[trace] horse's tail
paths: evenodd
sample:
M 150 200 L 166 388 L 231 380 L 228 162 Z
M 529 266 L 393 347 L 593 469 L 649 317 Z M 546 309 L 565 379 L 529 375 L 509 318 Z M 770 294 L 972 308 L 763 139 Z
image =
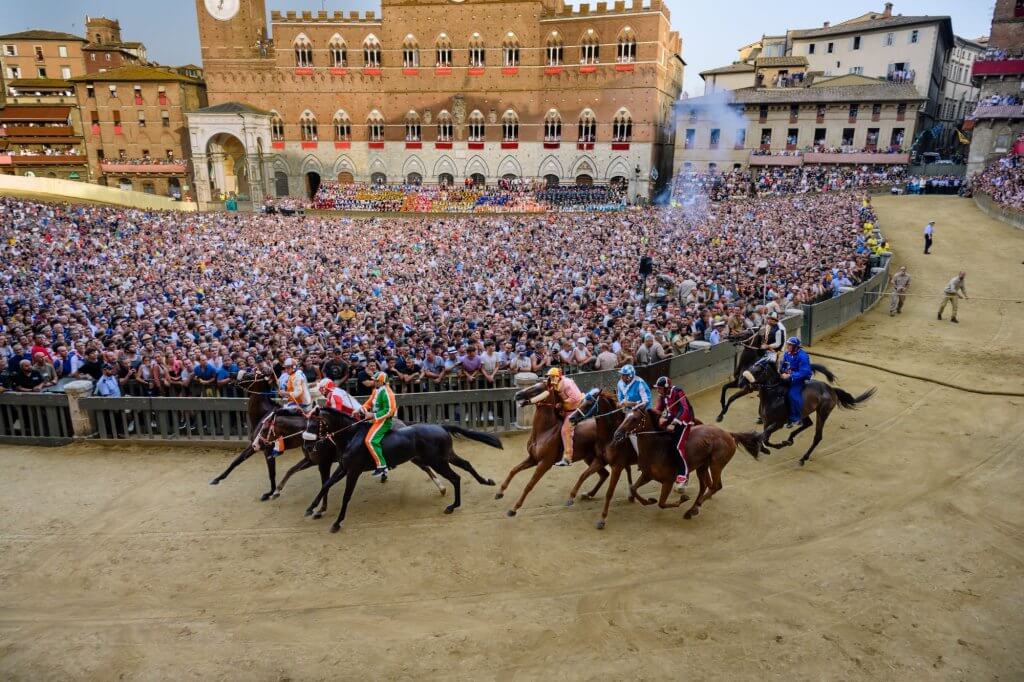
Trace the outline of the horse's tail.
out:
M 443 427 L 448 433 L 467 438 L 484 444 L 497 449 L 503 449 L 503 445 L 499 437 L 493 434 L 469 430 L 456 425 L 443 425 Z
M 740 443 L 747 452 L 756 459 L 758 457 L 760 446 L 760 436 L 755 432 L 750 431 L 748 432 L 734 433 L 730 431 L 730 435 L 739 443 Z
M 846 409 L 856 409 L 859 404 L 864 402 L 873 396 L 876 392 L 876 388 L 871 388 L 860 395 L 855 397 L 851 394 L 837 387 L 832 387 L 839 401 L 839 407 Z
M 819 373 L 825 376 L 830 384 L 836 382 L 836 377 L 833 372 L 823 365 L 811 363 L 810 367 L 814 373 Z

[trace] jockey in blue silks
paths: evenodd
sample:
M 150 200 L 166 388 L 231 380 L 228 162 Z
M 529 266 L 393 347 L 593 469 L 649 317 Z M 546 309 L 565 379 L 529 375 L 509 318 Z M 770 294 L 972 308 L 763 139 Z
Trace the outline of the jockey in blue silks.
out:
M 786 427 L 791 428 L 798 426 L 802 421 L 803 399 L 802 395 L 805 384 L 811 377 L 813 372 L 808 354 L 802 349 L 799 338 L 794 336 L 787 339 L 785 352 L 781 366 L 781 378 L 788 381 L 787 401 L 789 412 L 789 416 Z
M 651 389 L 644 379 L 636 376 L 635 368 L 630 364 L 622 366 L 620 373 L 620 379 L 617 385 L 617 397 L 619 406 L 628 409 L 638 407 L 646 409 L 651 407 Z

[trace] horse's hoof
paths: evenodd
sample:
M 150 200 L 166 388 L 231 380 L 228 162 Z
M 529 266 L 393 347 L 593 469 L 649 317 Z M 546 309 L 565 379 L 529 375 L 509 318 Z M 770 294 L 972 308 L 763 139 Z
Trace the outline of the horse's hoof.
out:
M 783 444 L 786 447 L 792 446 L 794 442 L 792 438 L 786 440 Z
M 605 529 L 606 523 L 604 519 L 597 521 L 595 525 L 596 529 L 601 530 Z
M 492 479 L 486 479 L 486 480 L 483 485 L 490 486 L 495 486 L 496 484 L 494 480 Z
M 680 497 L 680 501 L 683 502 L 687 501 L 691 499 L 688 494 L 682 493 Z
M 594 496 L 587 493 L 585 493 L 581 495 L 581 499 L 587 500 L 591 500 L 594 499 Z
M 270 492 L 263 494 L 260 499 L 260 501 L 265 501 L 269 500 L 272 494 L 273 493 Z
M 657 499 L 652 497 L 651 498 L 647 498 L 648 503 L 651 504 L 656 503 L 657 501 Z
M 507 516 L 510 517 L 514 517 L 518 514 L 516 510 L 508 510 L 507 512 Z
M 801 467 L 805 465 L 805 460 L 801 459 L 800 461 L 799 459 L 799 464 Z
M 724 418 L 724 415 L 721 414 L 716 417 L 716 422 L 722 422 Z
M 271 499 L 277 499 L 280 497 L 281 491 L 276 491 L 271 495 Z
M 499 492 L 495 494 L 494 499 L 499 500 L 503 498 L 504 497 L 504 493 L 503 492 Z
M 692 510 L 684 513 L 684 519 L 690 520 L 695 514 Z
M 211 485 L 217 485 L 220 483 L 221 479 L 217 478 L 213 478 L 209 483 Z
M 570 507 L 573 506 L 574 502 L 574 500 L 572 499 L 570 499 L 566 501 L 565 505 L 566 507 Z
M 313 509 L 311 508 L 307 509 L 306 509 L 304 513 L 305 516 L 312 516 L 313 514 Z
M 439 488 L 439 493 L 442 497 L 446 496 L 447 491 L 446 488 Z
M 339 532 L 341 527 L 340 524 L 332 524 L 331 528 L 330 526 L 330 531 L 331 533 L 335 533 Z
M 382 474 L 380 478 L 380 482 L 383 484 L 387 482 L 388 478 L 387 479 L 387 474 Z
M 312 514 L 312 518 L 316 520 L 321 519 L 324 513 L 319 511 Z
M 452 514 L 455 510 L 456 509 L 455 504 L 447 506 L 444 510 L 444 514 L 448 515 Z

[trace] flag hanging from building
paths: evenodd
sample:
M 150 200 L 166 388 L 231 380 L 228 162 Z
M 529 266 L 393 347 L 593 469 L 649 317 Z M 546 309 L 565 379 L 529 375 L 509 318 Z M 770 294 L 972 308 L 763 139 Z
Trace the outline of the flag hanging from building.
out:
M 970 145 L 971 141 L 961 130 L 957 129 L 956 131 L 960 144 L 965 145 Z

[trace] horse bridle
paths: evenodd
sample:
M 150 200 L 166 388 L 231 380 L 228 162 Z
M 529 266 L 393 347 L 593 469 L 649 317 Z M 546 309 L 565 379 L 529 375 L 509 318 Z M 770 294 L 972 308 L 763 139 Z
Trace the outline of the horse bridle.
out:
M 599 418 L 612 415 L 625 409 L 622 407 L 618 407 L 608 412 L 598 414 L 594 414 L 598 408 L 601 393 L 591 396 L 587 396 L 593 398 L 593 404 L 588 408 L 586 412 L 582 412 L 582 403 L 570 414 L 570 418 L 575 417 L 578 413 L 580 417 L 579 421 L 583 421 L 590 418 Z

